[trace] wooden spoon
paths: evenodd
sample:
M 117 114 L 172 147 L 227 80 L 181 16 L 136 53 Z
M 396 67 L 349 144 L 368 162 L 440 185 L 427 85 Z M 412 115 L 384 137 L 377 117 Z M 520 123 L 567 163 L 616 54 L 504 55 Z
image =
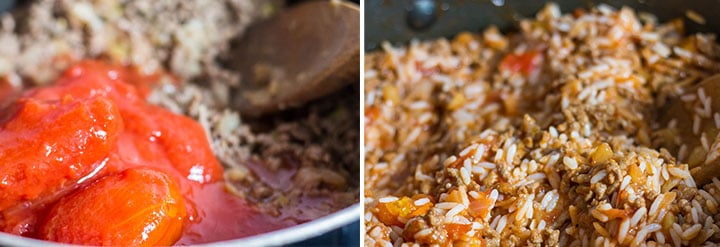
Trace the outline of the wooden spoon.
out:
M 661 112 L 660 121 L 665 127 L 672 121 L 676 121 L 676 128 L 661 130 L 662 146 L 667 148 L 674 155 L 678 155 L 680 148 L 684 149 L 682 157 L 676 156 L 680 162 L 686 162 L 695 181 L 699 186 L 711 182 L 713 177 L 720 176 L 720 155 L 712 155 L 712 153 L 720 154 L 720 130 L 715 122 L 714 113 L 720 112 L 720 73 L 705 79 L 685 92 L 685 96 L 671 99 L 666 106 L 666 111 Z M 711 107 L 709 112 L 704 111 L 704 105 L 701 101 L 700 91 L 704 91 L 705 98 L 709 98 Z M 705 149 L 702 143 L 703 135 L 706 140 L 709 151 Z M 694 94 L 696 99 L 687 98 L 689 94 Z M 699 120 L 695 129 L 696 114 Z M 717 142 L 717 146 L 712 145 Z
M 359 8 L 356 4 L 339 1 L 311 1 L 302 3 L 282 11 L 270 19 L 253 25 L 234 49 L 233 66 L 238 69 L 242 76 L 240 85 L 233 95 L 233 105 L 244 115 L 257 116 L 299 106 L 311 100 L 319 98 L 335 91 L 350 83 L 359 81 L 359 59 L 360 51 L 359 34 L 360 24 Z

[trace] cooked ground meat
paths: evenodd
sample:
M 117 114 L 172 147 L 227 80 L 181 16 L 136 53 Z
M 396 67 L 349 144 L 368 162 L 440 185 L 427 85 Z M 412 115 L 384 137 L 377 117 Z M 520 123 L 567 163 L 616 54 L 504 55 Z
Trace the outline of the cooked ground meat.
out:
M 304 108 L 265 119 L 243 120 L 238 113 L 228 108 L 212 96 L 212 91 L 193 85 L 178 88 L 167 83 L 163 88 L 154 91 L 149 100 L 174 111 L 196 118 L 211 136 L 211 144 L 217 157 L 227 166 L 226 175 L 231 191 L 260 205 L 264 210 L 280 214 L 287 210 L 302 210 L 301 221 L 313 219 L 341 209 L 359 200 L 359 84 L 349 87 L 326 98 L 312 102 Z

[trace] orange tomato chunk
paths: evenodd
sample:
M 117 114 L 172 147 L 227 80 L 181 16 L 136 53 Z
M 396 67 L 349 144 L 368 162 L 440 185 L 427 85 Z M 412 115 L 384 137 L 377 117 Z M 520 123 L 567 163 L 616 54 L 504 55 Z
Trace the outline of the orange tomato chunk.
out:
M 486 193 L 480 192 L 478 198 L 470 198 L 470 201 L 468 209 L 470 215 L 477 218 L 484 218 L 488 216 L 490 212 L 490 208 L 494 202 L 490 197 L 489 193 L 485 192 Z
M 136 246 L 171 245 L 181 237 L 183 226 L 183 221 L 187 213 L 184 200 L 175 182 L 166 174 L 152 169 L 144 168 L 132 168 L 120 173 L 104 177 L 62 199 L 53 207 L 40 231 L 40 237 L 47 240 L 66 243 L 90 245 Z
M 406 219 L 406 220 L 416 216 L 424 216 L 433 205 L 429 197 L 420 195 L 415 195 L 412 199 L 408 197 L 403 197 L 394 201 L 385 203 L 383 202 L 378 203 L 375 208 L 376 214 L 383 223 L 390 225 L 404 226 L 404 223 L 399 218 Z M 427 200 L 424 204 L 418 205 L 415 202 L 420 199 Z
M 448 238 L 452 240 L 461 239 L 462 239 L 465 234 L 471 230 L 472 226 L 473 225 L 469 224 L 449 223 L 451 224 L 445 224 L 444 227 L 447 232 Z
M 516 73 L 520 72 L 526 75 L 531 74 L 537 67 L 540 63 L 542 58 L 540 53 L 536 51 L 530 51 L 518 54 L 511 53 L 505 56 L 500 63 L 499 68 L 500 70 L 504 70 Z

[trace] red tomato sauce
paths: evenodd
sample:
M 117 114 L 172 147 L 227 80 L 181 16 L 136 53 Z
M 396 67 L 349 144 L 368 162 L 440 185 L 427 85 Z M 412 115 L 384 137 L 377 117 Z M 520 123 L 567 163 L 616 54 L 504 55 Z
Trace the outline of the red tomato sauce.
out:
M 203 128 L 193 120 L 145 102 L 144 95 L 136 87 L 147 88 L 155 78 L 141 76 L 131 68 L 109 65 L 96 61 L 83 61 L 67 70 L 52 86 L 32 89 L 22 93 L 20 97 L 0 113 L 0 214 L 0 230 L 17 235 L 62 242 L 96 245 L 148 245 L 193 244 L 224 240 L 253 235 L 297 224 L 289 219 L 283 220 L 260 212 L 245 201 L 227 192 L 223 178 L 223 169 L 214 156 Z

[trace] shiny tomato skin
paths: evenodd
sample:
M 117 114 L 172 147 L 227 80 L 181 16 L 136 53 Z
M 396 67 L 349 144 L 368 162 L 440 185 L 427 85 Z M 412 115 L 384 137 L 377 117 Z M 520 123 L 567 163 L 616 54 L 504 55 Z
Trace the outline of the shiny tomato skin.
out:
M 41 197 L 50 196 L 72 186 L 81 178 L 91 173 L 108 154 L 113 147 L 123 126 L 117 107 L 107 99 L 96 97 L 78 100 L 68 96 L 59 101 L 43 101 L 30 98 L 22 99 L 18 104 L 16 112 L 12 118 L 0 126 L 0 178 L 0 211 L 22 202 L 29 202 Z
M 152 169 L 142 168 L 133 168 L 114 175 L 106 176 L 62 199 L 53 207 L 40 231 L 40 237 L 47 240 L 74 244 L 116 246 L 146 246 L 171 245 L 180 238 L 186 213 L 185 202 L 174 180 L 164 173 Z
M 191 181 L 203 184 L 222 180 L 223 168 L 217 160 L 209 144 L 209 139 L 203 127 L 194 120 L 185 116 L 175 114 L 159 107 L 150 105 L 134 106 L 123 109 L 121 105 L 121 113 L 127 125 L 126 133 L 130 133 L 145 140 L 144 145 L 134 145 L 140 147 L 145 146 L 146 148 L 152 146 L 160 151 L 163 159 L 167 159 L 173 168 L 179 172 L 183 177 Z
M 8 186 L 8 191 L 23 195 L 5 198 L 5 209 L 0 208 L 0 231 L 30 237 L 77 244 L 147 245 L 169 245 L 178 240 L 184 244 L 231 239 L 275 228 L 279 223 L 228 230 L 214 229 L 218 222 L 258 222 L 263 217 L 248 218 L 249 206 L 242 200 L 223 190 L 223 168 L 213 154 L 205 129 L 192 119 L 146 102 L 143 89 L 148 80 L 124 66 L 109 65 L 98 61 L 84 61 L 70 67 L 54 84 L 18 93 L 20 99 L 12 99 L 11 106 L 0 112 L 0 149 L 5 148 L 17 154 L 22 163 L 8 159 L 14 156 L 0 154 L 0 204 L 2 206 L 3 183 L 11 183 L 15 180 L 3 180 L 2 177 L 32 177 L 26 186 Z M 174 223 L 140 241 L 129 237 L 138 227 L 102 228 L 102 221 L 106 225 L 119 221 L 115 218 L 87 212 L 105 212 L 102 195 L 96 193 L 99 201 L 91 203 L 89 192 L 97 183 L 134 169 L 151 169 L 172 179 L 179 190 L 174 197 L 182 199 L 182 223 Z M 89 137 L 88 133 L 107 135 L 107 143 L 100 143 L 91 138 L 86 141 L 80 137 Z M 49 157 L 45 157 L 45 139 L 56 140 Z M 35 162 L 43 159 L 52 160 L 63 164 L 48 166 L 56 170 L 47 172 L 43 162 Z M 56 111 L 69 111 L 66 117 L 41 125 L 57 115 Z M 100 217 L 98 221 L 89 220 L 85 223 L 73 219 L 88 218 L 92 216 Z M 217 200 L 199 200 L 206 197 L 223 199 L 222 207 L 215 204 Z M 86 232 L 93 229 L 98 232 L 83 238 L 79 232 Z M 11 169 L 22 167 L 22 175 L 12 175 Z M 139 220 L 148 210 L 135 209 Z M 129 236 L 115 239 L 101 236 L 112 233 L 116 236 Z M 17 136 L 22 136 L 27 142 L 13 142 Z M 152 203 L 152 198 L 135 199 Z M 62 225 L 80 226 L 73 230 Z M 73 160 L 63 156 L 67 153 L 73 155 Z M 82 208 L 67 204 L 85 204 Z M 139 190 L 143 185 L 129 186 Z M 101 105 L 109 109 L 103 114 Z M 68 165 L 57 160 L 72 161 Z M 226 205 L 236 205 L 228 211 Z M 28 133 L 34 133 L 32 138 L 27 138 Z M 124 213 L 129 218 L 131 209 Z M 42 164 L 39 166 L 21 164 Z M 60 207 L 65 213 L 58 213 Z M 133 226 L 142 225 L 136 221 Z
M 65 95 L 81 98 L 94 97 L 106 97 L 116 104 L 125 124 L 125 132 L 146 138 L 147 142 L 135 145 L 139 147 L 153 145 L 158 145 L 172 165 L 177 170 L 185 177 L 200 184 L 222 180 L 222 167 L 215 157 L 210 147 L 206 133 L 202 126 L 192 119 L 182 115 L 176 114 L 160 107 L 146 103 L 143 96 L 134 85 L 141 84 L 139 77 L 126 68 L 110 65 L 95 61 L 84 61 L 68 69 L 53 87 L 40 88 L 30 91 L 29 95 L 35 98 L 54 100 L 61 98 Z

